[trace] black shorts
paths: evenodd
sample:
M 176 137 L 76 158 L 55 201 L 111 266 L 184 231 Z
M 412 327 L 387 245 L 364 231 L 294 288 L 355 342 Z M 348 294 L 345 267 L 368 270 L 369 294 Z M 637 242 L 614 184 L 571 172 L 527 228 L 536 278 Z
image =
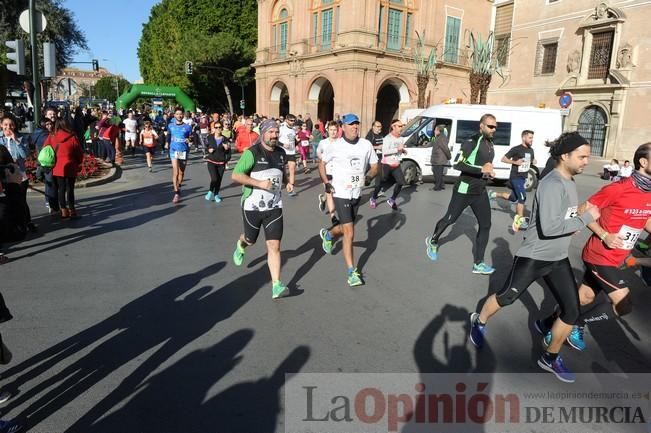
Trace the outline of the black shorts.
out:
M 360 198 L 354 199 L 348 199 L 333 197 L 336 211 L 340 222 L 340 224 L 354 223 L 356 218 L 357 210 L 360 202 Z
M 145 153 L 149 153 L 153 155 L 154 155 L 156 150 L 155 146 L 150 146 L 152 147 L 147 146 L 143 146 L 145 151 Z
M 292 154 L 286 154 L 285 157 L 285 162 L 287 163 L 292 162 L 296 162 L 298 158 L 299 160 L 300 155 L 296 154 L 290 155 Z
M 261 228 L 264 228 L 265 240 L 281 240 L 283 233 L 283 218 L 282 207 L 264 211 L 248 211 L 243 209 L 243 216 L 244 236 L 246 241 L 250 244 L 254 244 L 257 240 Z
M 610 293 L 620 289 L 626 288 L 630 287 L 628 283 L 626 273 L 618 268 L 613 266 L 597 265 L 588 263 L 584 261 L 585 271 L 583 278 L 583 283 L 593 289 L 594 292 L 603 291 L 606 293 Z
M 508 278 L 501 291 L 496 294 L 496 302 L 502 307 L 511 304 L 521 296 L 533 282 L 541 278 L 543 279 L 561 308 L 560 318 L 566 323 L 574 325 L 579 315 L 579 304 L 578 289 L 570 263 L 568 258 L 557 261 L 545 261 L 516 256 Z

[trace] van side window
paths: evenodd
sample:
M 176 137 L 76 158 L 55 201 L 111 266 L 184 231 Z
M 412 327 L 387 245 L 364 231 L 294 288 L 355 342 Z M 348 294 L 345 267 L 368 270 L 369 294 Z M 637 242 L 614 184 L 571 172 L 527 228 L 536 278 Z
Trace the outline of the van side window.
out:
M 479 121 L 459 120 L 457 126 L 457 142 L 462 142 L 471 139 L 479 133 Z M 498 118 L 497 124 L 498 126 L 493 139 L 494 145 L 499 146 L 510 146 L 511 138 L 511 122 L 500 122 Z

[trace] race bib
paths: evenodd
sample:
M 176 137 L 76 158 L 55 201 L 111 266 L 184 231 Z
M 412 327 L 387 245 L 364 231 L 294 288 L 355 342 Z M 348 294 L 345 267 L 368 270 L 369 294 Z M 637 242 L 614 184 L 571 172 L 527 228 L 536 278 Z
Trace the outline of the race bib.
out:
M 627 250 L 631 250 L 634 248 L 637 241 L 641 233 L 642 229 L 633 228 L 623 224 L 618 233 L 618 237 L 622 238 L 623 244 L 623 249 Z
M 271 191 L 271 192 L 275 194 L 279 192 L 280 191 L 282 186 L 281 179 L 281 175 L 277 175 L 269 178 L 272 184 Z
M 309 141 L 307 140 L 302 140 L 301 142 L 301 146 L 304 147 L 308 147 L 309 145 Z
M 352 190 L 363 187 L 364 182 L 364 173 L 354 172 L 347 175 L 348 176 L 347 181 L 345 186 L 347 190 Z
M 180 160 L 185 160 L 186 158 L 186 152 L 184 151 L 175 151 L 174 154 L 174 158 Z
M 577 216 L 578 214 L 577 209 L 578 211 L 578 206 L 572 206 L 567 209 L 565 217 L 565 220 L 571 219 Z
M 153 138 L 151 137 L 144 137 L 144 145 L 147 146 L 152 146 L 153 144 Z
M 520 166 L 518 166 L 518 172 L 522 173 L 527 172 L 529 171 L 531 164 L 530 154 L 525 154 L 524 160 Z
M 208 129 L 206 128 L 201 128 L 200 131 L 200 133 L 204 134 L 208 134 Z

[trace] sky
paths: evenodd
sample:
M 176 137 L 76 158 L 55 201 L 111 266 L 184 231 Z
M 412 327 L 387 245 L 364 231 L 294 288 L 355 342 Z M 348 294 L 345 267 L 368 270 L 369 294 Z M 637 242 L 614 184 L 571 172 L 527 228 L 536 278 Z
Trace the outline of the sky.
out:
M 79 51 L 72 61 L 79 62 L 89 62 L 93 59 L 98 59 L 100 67 L 104 67 L 111 72 L 121 75 L 131 83 L 141 78 L 137 54 L 137 49 L 142 30 L 142 24 L 148 21 L 151 8 L 161 0 L 112 0 L 105 2 L 82 0 L 63 0 L 62 5 L 73 13 L 78 28 L 84 33 L 87 40 L 88 51 Z M 72 64 L 68 66 L 78 67 L 82 69 L 91 69 L 91 64 Z

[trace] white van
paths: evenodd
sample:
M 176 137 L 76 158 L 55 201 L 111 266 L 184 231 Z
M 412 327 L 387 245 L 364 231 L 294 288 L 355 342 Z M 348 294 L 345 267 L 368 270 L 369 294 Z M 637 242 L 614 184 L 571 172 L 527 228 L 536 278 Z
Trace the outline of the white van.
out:
M 444 175 L 451 177 L 458 177 L 460 172 L 452 167 L 459 158 L 461 143 L 479 133 L 479 120 L 483 114 L 490 113 L 496 117 L 498 127 L 494 136 L 495 156 L 493 161 L 497 180 L 509 180 L 511 165 L 503 163 L 501 159 L 511 147 L 521 144 L 521 131 L 526 130 L 534 131 L 533 148 L 537 165 L 532 165 L 525 185 L 528 191 L 537 186 L 538 176 L 544 167 L 549 156 L 549 149 L 544 145 L 546 141 L 556 139 L 562 131 L 560 110 L 538 108 L 482 105 L 448 104 L 431 106 L 410 121 L 403 130 L 402 135 L 406 140 L 407 153 L 403 156 L 401 164 L 407 183 L 414 183 L 426 176 L 433 175 L 430 161 L 433 132 L 435 126 L 441 124 L 446 126 L 452 158 L 451 164 Z

